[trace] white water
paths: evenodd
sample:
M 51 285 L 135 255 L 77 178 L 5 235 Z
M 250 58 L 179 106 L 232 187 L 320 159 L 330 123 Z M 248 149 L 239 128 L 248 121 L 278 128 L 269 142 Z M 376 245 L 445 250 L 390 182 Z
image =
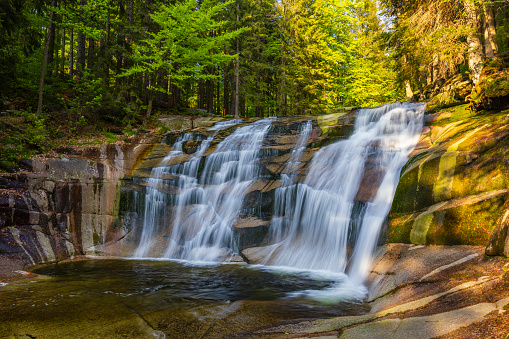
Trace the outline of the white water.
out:
M 218 144 L 215 151 L 206 158 L 202 174 L 198 175 L 199 165 L 202 157 L 215 135 L 204 140 L 194 155 L 186 163 L 165 167 L 162 171 L 157 168 L 152 171 L 152 176 L 161 178 L 161 173 L 178 176 L 178 184 L 179 190 L 173 216 L 170 222 L 170 231 L 163 257 L 200 261 L 211 261 L 225 258 L 234 255 L 236 248 L 233 238 L 233 224 L 238 217 L 246 191 L 259 174 L 257 160 L 262 141 L 270 126 L 272 119 L 264 119 L 246 126 L 240 127 Z M 166 194 L 159 191 L 157 187 L 147 188 L 143 233 L 138 248 L 135 253 L 134 257 L 147 257 L 155 239 L 162 238 L 156 234 L 161 228 L 158 222 L 165 211 L 161 203 Z M 209 130 L 218 131 L 240 122 L 239 119 L 232 122 L 217 124 Z M 178 152 L 178 143 L 175 148 Z
M 301 126 L 299 138 L 281 175 L 281 186 L 275 191 L 274 212 L 270 228 L 273 243 L 264 263 L 278 269 L 282 266 L 315 272 L 329 272 L 337 277 L 339 284 L 326 291 L 300 291 L 294 297 L 306 296 L 321 300 L 337 301 L 346 295 L 361 298 L 366 293 L 362 285 L 369 271 L 373 254 L 382 224 L 390 209 L 401 169 L 417 141 L 422 125 L 424 104 L 398 103 L 358 111 L 353 136 L 323 148 L 315 154 L 306 178 L 298 183 L 302 155 L 306 148 L 312 127 L 310 120 Z M 182 142 L 196 137 L 188 133 L 174 144 L 174 150 L 153 169 L 147 187 L 143 217 L 143 229 L 135 257 L 158 257 L 197 261 L 228 260 L 237 250 L 233 235 L 233 225 L 239 216 L 245 195 L 252 183 L 260 177 L 258 162 L 263 140 L 270 127 L 272 119 L 265 119 L 237 129 L 217 145 L 214 152 L 203 158 L 218 131 L 233 126 L 241 121 L 220 122 L 210 129 L 216 133 L 204 140 L 187 162 L 167 167 L 171 158 L 182 154 Z M 364 175 L 368 176 L 376 193 L 363 205 L 355 201 Z M 168 194 L 163 192 L 165 176 L 173 177 L 178 191 L 170 205 Z M 163 248 L 155 255 L 156 247 Z M 166 210 L 173 204 L 171 213 Z M 199 173 L 200 163 L 204 169 Z
M 295 180 L 297 174 L 296 172 L 301 162 L 301 158 L 303 153 L 306 148 L 307 142 L 311 133 L 312 129 L 312 124 L 309 119 L 305 124 L 303 124 L 300 130 L 299 136 L 300 136 L 294 148 L 291 153 L 290 157 L 286 165 L 284 172 L 282 176 L 282 186 L 287 186 L 293 184 Z M 276 197 L 276 204 L 279 199 L 280 198 Z M 275 192 L 277 196 L 279 190 Z
M 165 209 L 164 208 L 167 202 L 167 195 L 160 191 L 164 184 L 163 179 L 165 175 L 169 173 L 167 165 L 170 160 L 175 157 L 183 154 L 182 147 L 183 141 L 194 140 L 194 134 L 187 133 L 177 139 L 173 146 L 173 150 L 162 160 L 158 166 L 153 168 L 150 176 L 147 180 L 145 203 L 143 214 L 142 232 L 138 247 L 134 253 L 134 257 L 146 257 L 149 253 L 154 244 L 155 237 L 161 225 L 158 224 L 158 221 L 164 218 Z
M 390 209 L 402 166 L 406 163 L 409 154 L 416 145 L 422 125 L 424 105 L 405 103 L 387 105 L 377 108 L 360 110 L 355 123 L 355 130 L 351 137 L 323 148 L 314 155 L 308 175 L 303 183 L 279 188 L 275 208 L 275 215 L 271 224 L 271 232 L 275 245 L 265 260 L 265 264 L 337 272 L 347 272 L 353 284 L 362 284 L 369 272 L 372 254 L 377 242 L 381 226 Z M 381 178 L 372 178 L 381 182 L 374 199 L 366 204 L 365 213 L 359 214 L 354 207 L 356 198 L 364 172 L 365 165 L 368 160 L 376 161 L 377 173 Z M 349 258 L 349 239 L 354 239 L 356 234 L 358 239 Z

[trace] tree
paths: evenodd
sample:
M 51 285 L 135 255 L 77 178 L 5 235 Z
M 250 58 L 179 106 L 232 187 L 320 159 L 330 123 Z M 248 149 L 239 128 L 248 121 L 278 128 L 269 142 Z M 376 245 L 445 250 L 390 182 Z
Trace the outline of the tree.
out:
M 484 55 L 482 46 L 482 42 L 480 34 L 481 21 L 480 16 L 479 9 L 472 0 L 465 0 L 464 5 L 467 18 L 472 30 L 469 32 L 467 37 L 468 49 L 468 63 L 471 76 L 474 84 L 478 83 L 481 72 L 484 65 Z
M 53 39 L 54 44 L 55 29 L 55 25 L 53 21 L 54 17 L 54 10 L 52 9 L 56 7 L 56 0 L 52 0 L 52 8 L 49 19 L 50 23 L 44 51 L 44 56 L 40 80 L 39 89 L 38 105 L 36 114 L 38 115 L 42 112 L 43 96 L 44 81 L 48 62 L 49 55 L 50 53 L 49 48 Z
M 151 15 L 152 20 L 160 27 L 158 31 L 148 33 L 149 37 L 134 46 L 134 65 L 125 71 L 121 76 L 129 76 L 135 74 L 146 74 L 149 80 L 147 87 L 150 94 L 147 112 L 148 117 L 151 113 L 154 91 L 171 94 L 168 88 L 164 88 L 157 83 L 156 76 L 163 69 L 170 83 L 183 84 L 190 79 L 214 79 L 217 75 L 207 73 L 207 68 L 228 63 L 237 56 L 222 53 L 221 49 L 230 41 L 247 29 L 243 28 L 221 34 L 210 35 L 211 32 L 218 32 L 226 23 L 214 18 L 232 2 L 219 3 L 213 0 L 205 0 L 200 4 L 193 0 L 188 0 L 172 5 L 162 5 L 159 11 Z M 210 53 L 213 49 L 217 53 Z

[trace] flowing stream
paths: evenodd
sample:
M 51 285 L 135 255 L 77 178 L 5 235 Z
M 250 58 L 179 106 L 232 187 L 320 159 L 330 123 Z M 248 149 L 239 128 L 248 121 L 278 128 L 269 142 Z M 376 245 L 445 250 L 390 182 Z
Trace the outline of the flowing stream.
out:
M 274 208 L 269 230 L 272 245 L 265 247 L 263 264 L 339 274 L 343 278 L 347 276 L 352 286 L 362 286 L 367 276 L 383 222 L 390 209 L 401 169 L 417 142 L 422 126 L 424 104 L 396 103 L 358 110 L 352 135 L 317 151 L 306 169 L 307 173 L 302 180 L 301 157 L 306 150 L 313 126 L 311 121 L 303 122 L 299 128 L 298 138 L 281 174 L 280 185 L 274 192 Z M 141 235 L 134 257 L 138 258 L 157 257 L 201 261 L 230 261 L 239 251 L 233 232 L 234 225 L 240 214 L 246 193 L 251 185 L 262 176 L 259 163 L 264 140 L 275 119 L 268 118 L 239 127 L 217 144 L 213 152 L 205 156 L 210 145 L 219 131 L 237 125 L 241 120 L 217 124 L 208 130 L 216 132 L 208 137 L 188 133 L 177 139 L 171 151 L 152 172 L 147 182 Z M 201 143 L 185 163 L 168 165 L 171 159 L 182 154 L 182 143 L 191 140 Z M 168 194 L 164 193 L 165 176 L 176 177 L 173 182 L 178 191 L 173 197 L 172 212 L 168 214 Z M 155 238 L 163 240 L 163 250 L 154 255 Z M 361 202 L 357 196 L 368 189 L 370 198 Z
M 33 271 L 43 276 L 13 282 L 0 287 L 0 337 L 37 337 L 138 338 L 259 337 L 260 329 L 306 320 L 364 314 L 370 310 L 362 301 L 367 292 L 363 284 L 367 276 L 383 222 L 389 212 L 401 170 L 417 141 L 422 125 L 424 105 L 404 103 L 358 110 L 352 135 L 322 148 L 315 153 L 318 131 L 311 121 L 289 120 L 292 125 L 269 118 L 238 126 L 240 120 L 217 123 L 205 133 L 185 133 L 174 141 L 172 149 L 151 171 L 147 179 L 135 178 L 134 203 L 137 214 L 129 240 L 136 245 L 131 260 L 107 259 L 61 263 L 38 267 Z M 260 248 L 258 265 L 239 263 L 241 248 L 235 234 L 238 221 L 246 217 L 266 222 L 264 243 Z M 254 192 L 258 197 L 257 204 L 261 204 L 263 195 L 273 209 L 270 213 L 248 204 Z
M 421 130 L 424 105 L 407 103 L 401 104 L 397 103 L 369 109 L 361 109 L 356 117 L 354 133 L 348 138 L 323 148 L 315 154 L 304 182 L 280 188 L 276 192 L 275 215 L 271 224 L 271 231 L 275 244 L 265 260 L 267 264 L 336 272 L 347 272 L 353 283 L 362 284 L 369 272 L 372 255 L 377 242 L 382 224 L 390 209 L 399 178 L 401 168 L 408 159 L 408 155 L 416 145 Z M 379 183 L 375 197 L 359 210 L 356 206 L 356 198 L 364 175 L 370 175 L 369 181 Z M 371 167 L 371 173 L 365 172 L 365 166 L 369 163 Z

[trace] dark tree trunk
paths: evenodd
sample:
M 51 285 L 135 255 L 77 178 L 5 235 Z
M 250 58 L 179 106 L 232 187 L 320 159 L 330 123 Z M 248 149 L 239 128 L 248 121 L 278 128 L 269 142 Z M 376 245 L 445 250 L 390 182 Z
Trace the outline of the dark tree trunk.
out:
M 228 115 L 230 114 L 229 95 L 229 85 L 228 87 L 229 82 L 229 78 L 228 74 L 229 72 L 230 64 L 224 67 L 223 78 L 223 114 L 221 115 Z
M 61 64 L 60 62 L 61 67 L 60 72 L 60 76 L 63 77 L 65 76 L 65 57 L 66 35 L 65 28 L 62 28 L 62 35 L 61 54 Z M 65 4 L 64 6 L 64 11 L 65 9 Z
M 70 43 L 69 70 L 69 78 L 72 79 L 74 74 L 74 33 L 72 28 L 71 27 L 70 36 Z
M 47 67 L 49 56 L 49 52 L 50 38 L 52 34 L 54 38 L 54 33 L 52 32 L 52 28 L 54 29 L 53 21 L 54 19 L 54 11 L 53 9 L 56 5 L 56 0 L 52 0 L 52 9 L 50 13 L 50 25 L 48 29 L 48 35 L 45 46 L 43 62 L 43 65 L 41 73 L 39 88 L 39 92 L 38 105 L 36 114 L 38 115 L 42 112 L 43 96 L 43 91 L 45 75 Z
M 117 41 L 116 64 L 116 74 L 118 75 L 121 73 L 123 65 L 123 57 L 122 52 L 120 47 L 123 46 L 123 20 L 125 16 L 125 12 L 124 5 L 123 1 L 119 1 L 119 16 L 120 26 L 119 31 L 117 34 Z M 118 87 L 121 83 L 121 79 L 120 78 L 116 78 L 116 83 Z
M 54 59 L 55 45 L 55 35 L 56 37 L 55 22 L 56 16 L 52 10 L 53 16 L 50 20 L 49 34 L 48 38 L 49 42 L 48 49 L 48 61 L 47 59 L 48 64 L 49 64 L 53 63 Z M 56 8 L 56 1 L 52 1 L 52 6 Z
M 89 44 L 88 49 L 88 55 L 87 68 L 91 70 L 94 68 L 95 49 L 95 40 L 91 38 L 88 39 Z
M 78 33 L 78 37 L 77 60 L 77 67 L 76 71 L 78 78 L 81 78 L 83 70 L 85 69 L 85 63 L 86 43 L 86 39 L 85 35 L 83 31 L 79 31 Z M 85 22 L 84 13 L 83 11 L 80 11 L 80 16 L 82 21 Z M 85 6 L 86 4 L 86 0 L 80 0 L 80 6 Z
M 221 113 L 221 104 L 220 106 L 221 97 L 220 93 L 221 87 L 221 83 L 218 79 L 217 83 L 216 102 L 216 108 L 215 113 L 216 115 L 220 115 Z M 219 70 L 218 70 L 219 72 L 221 71 Z
M 205 109 L 205 84 L 203 79 L 199 79 L 199 84 L 198 88 L 199 92 L 198 95 L 198 103 L 199 109 Z

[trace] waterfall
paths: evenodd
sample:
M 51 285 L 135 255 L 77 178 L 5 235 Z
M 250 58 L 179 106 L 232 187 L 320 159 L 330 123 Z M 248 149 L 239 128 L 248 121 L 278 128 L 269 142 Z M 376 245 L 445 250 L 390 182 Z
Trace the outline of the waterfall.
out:
M 169 172 L 169 168 L 166 166 L 171 159 L 179 155 L 183 154 L 182 146 L 183 142 L 197 139 L 196 136 L 190 133 L 186 133 L 181 137 L 179 137 L 173 145 L 173 149 L 158 165 L 152 169 L 150 177 L 147 181 L 145 204 L 143 214 L 143 225 L 139 245 L 134 254 L 135 257 L 146 257 L 153 246 L 158 231 L 160 227 L 159 220 L 164 217 L 165 210 L 165 206 L 167 202 L 167 194 L 160 191 L 164 183 L 163 179 Z
M 370 269 L 371 256 L 376 246 L 381 226 L 389 211 L 398 181 L 400 171 L 417 142 L 422 123 L 424 108 L 423 104 L 397 103 L 374 108 L 360 110 L 355 121 L 354 132 L 349 138 L 335 143 L 321 149 L 313 157 L 308 174 L 303 182 L 280 188 L 276 192 L 275 215 L 272 220 L 270 230 L 274 243 L 270 252 L 265 259 L 265 264 L 337 272 L 348 272 L 352 282 L 362 284 Z M 364 175 L 370 175 L 369 182 L 380 183 L 373 201 L 368 201 L 360 214 L 355 200 Z M 370 169 L 372 173 L 365 172 L 366 162 L 374 165 Z M 353 245 L 351 239 L 357 239 Z
M 377 243 L 381 227 L 390 209 L 401 169 L 417 142 L 422 123 L 425 104 L 396 103 L 373 108 L 361 109 L 357 112 L 353 135 L 324 147 L 315 153 L 310 163 L 303 167 L 301 160 L 307 149 L 312 129 L 311 119 L 300 124 L 298 138 L 282 170 L 276 169 L 280 179 L 272 197 L 274 210 L 270 223 L 268 240 L 273 244 L 266 247 L 264 265 L 285 266 L 300 270 L 326 271 L 343 277 L 348 274 L 350 283 L 361 287 L 369 271 L 373 253 Z M 238 124 L 241 119 L 218 123 L 209 129 L 208 137 L 201 134 L 186 133 L 175 141 L 172 151 L 152 170 L 150 178 L 146 180 L 146 190 L 142 214 L 143 228 L 138 236 L 139 242 L 134 257 L 158 257 L 205 261 L 228 260 L 238 252 L 232 230 L 243 208 L 244 197 L 253 183 L 262 178 L 259 164 L 263 141 L 275 119 L 267 118 L 236 128 L 209 152 L 209 147 L 220 131 Z M 183 154 L 184 142 L 200 142 L 195 152 L 187 157 L 187 161 L 175 164 L 179 159 L 172 159 Z M 282 156 L 277 149 L 265 148 L 262 156 L 275 159 Z M 273 183 L 275 178 L 263 177 Z M 273 139 L 268 138 L 267 144 L 274 143 Z M 301 179 L 306 168 L 308 175 Z
M 218 131 L 232 126 L 242 121 L 236 120 L 216 124 L 208 130 L 215 131 L 214 135 L 202 141 L 200 146 L 187 162 L 170 166 L 165 166 L 172 157 L 182 153 L 179 139 L 174 145 L 174 150 L 162 161 L 160 165 L 152 170 L 151 177 L 148 181 L 143 222 L 144 226 L 139 245 L 133 256 L 138 257 L 147 257 L 150 248 L 154 246 L 154 239 L 161 239 L 157 235 L 165 225 L 156 222 L 165 212 L 165 193 L 161 192 L 160 182 L 163 175 L 177 176 L 178 194 L 174 195 L 176 202 L 172 218 L 164 221 L 170 224 L 167 242 L 163 257 L 191 260 L 213 261 L 234 255 L 236 248 L 233 238 L 233 224 L 238 217 L 246 191 L 259 175 L 259 168 L 257 161 L 262 142 L 271 125 L 272 119 L 267 118 L 237 129 L 217 145 L 215 151 L 206 157 L 202 173 L 198 173 L 201 159 Z
M 286 186 L 290 185 L 294 182 L 296 175 L 295 171 L 297 170 L 300 163 L 301 157 L 303 153 L 306 148 L 306 145 L 312 130 L 312 124 L 309 119 L 306 123 L 304 123 L 300 129 L 299 138 L 296 145 L 292 151 L 289 159 L 287 163 L 283 174 L 282 175 L 282 186 Z M 276 197 L 276 203 L 280 200 Z M 279 193 L 276 191 L 276 195 Z

